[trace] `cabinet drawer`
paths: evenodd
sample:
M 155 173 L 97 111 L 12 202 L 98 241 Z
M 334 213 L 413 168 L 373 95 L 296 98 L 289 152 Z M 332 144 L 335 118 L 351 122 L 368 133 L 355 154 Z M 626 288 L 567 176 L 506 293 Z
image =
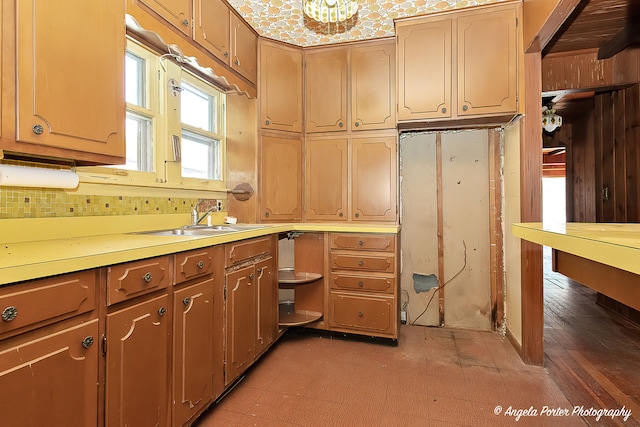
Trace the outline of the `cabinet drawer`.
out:
M 339 253 L 332 252 L 330 258 L 331 268 L 335 269 L 358 270 L 363 271 L 386 272 L 393 273 L 395 269 L 395 259 L 392 254 L 388 255 L 357 254 Z
M 340 273 L 331 274 L 331 288 L 333 289 L 370 292 L 377 292 L 393 294 L 396 284 L 396 280 L 394 277 L 353 275 Z
M 167 256 L 126 263 L 112 266 L 108 268 L 107 279 L 107 305 L 111 305 L 123 301 L 161 289 L 166 288 L 170 280 L 169 269 L 169 257 Z
M 247 259 L 272 252 L 272 237 L 265 237 L 230 243 L 225 245 L 225 267 L 227 267 Z
M 32 329 L 96 309 L 96 273 L 93 269 L 80 272 L 63 275 L 0 288 L 0 334 L 24 328 Z
M 343 234 L 331 233 L 331 249 L 338 249 L 360 250 L 377 251 L 382 251 L 393 252 L 395 249 L 395 235 L 356 234 Z
M 395 310 L 393 298 L 378 297 L 372 296 L 357 296 L 348 294 L 332 293 L 330 297 L 330 326 L 332 327 L 365 330 L 391 334 L 395 333 L 395 327 L 394 316 Z
M 176 284 L 184 282 L 188 280 L 209 274 L 214 271 L 214 262 L 212 254 L 208 249 L 202 249 L 176 254 L 175 257 L 175 280 Z

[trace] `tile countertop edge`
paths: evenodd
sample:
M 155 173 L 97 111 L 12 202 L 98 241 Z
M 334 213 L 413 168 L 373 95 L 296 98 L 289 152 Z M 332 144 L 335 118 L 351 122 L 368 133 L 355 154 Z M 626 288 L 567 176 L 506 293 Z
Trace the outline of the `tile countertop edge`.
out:
M 636 274 L 640 274 L 640 224 L 580 223 L 572 223 L 548 225 L 541 223 L 512 223 L 513 234 L 521 239 L 549 247 Z M 624 244 L 618 243 L 614 240 L 624 241 Z
M 0 286 L 50 276 L 106 266 L 135 260 L 171 254 L 241 240 L 290 231 L 311 232 L 357 232 L 398 234 L 401 225 L 393 224 L 357 224 L 297 223 L 275 224 L 269 223 L 263 228 L 236 232 L 208 237 L 198 236 L 146 236 L 124 233 L 118 233 L 93 236 L 0 244 Z

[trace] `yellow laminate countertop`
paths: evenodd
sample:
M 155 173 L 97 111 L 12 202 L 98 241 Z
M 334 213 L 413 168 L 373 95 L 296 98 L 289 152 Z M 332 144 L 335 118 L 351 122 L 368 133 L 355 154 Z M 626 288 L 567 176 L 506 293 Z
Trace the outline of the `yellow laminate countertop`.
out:
M 397 224 L 354 224 L 310 223 L 260 224 L 261 228 L 245 230 L 210 236 L 162 236 L 136 233 L 144 231 L 175 228 L 188 223 L 189 215 L 153 215 L 115 218 L 110 217 L 57 218 L 0 220 L 0 285 L 115 264 L 140 259 L 169 254 L 266 235 L 291 231 L 308 232 L 342 232 L 397 233 L 400 228 Z
M 557 223 L 553 224 L 539 223 L 514 223 L 511 228 L 514 235 L 528 241 L 551 247 L 558 250 L 637 274 L 640 274 L 640 224 L 626 223 Z

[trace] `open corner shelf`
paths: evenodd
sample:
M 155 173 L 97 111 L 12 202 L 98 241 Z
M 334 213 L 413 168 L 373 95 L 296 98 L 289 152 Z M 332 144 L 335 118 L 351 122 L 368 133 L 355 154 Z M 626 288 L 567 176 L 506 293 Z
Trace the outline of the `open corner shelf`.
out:
M 322 279 L 323 275 L 318 273 L 302 272 L 296 271 L 292 268 L 282 268 L 278 270 L 278 277 L 279 287 L 285 289 L 294 289 L 298 286 L 312 283 Z M 322 318 L 323 314 L 319 312 L 307 310 L 294 310 L 291 312 L 280 312 L 279 326 L 300 326 L 312 323 Z

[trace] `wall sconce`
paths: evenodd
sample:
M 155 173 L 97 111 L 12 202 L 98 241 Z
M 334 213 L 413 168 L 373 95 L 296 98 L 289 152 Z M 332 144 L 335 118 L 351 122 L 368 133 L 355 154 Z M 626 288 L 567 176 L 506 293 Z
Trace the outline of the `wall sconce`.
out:
M 354 0 L 303 0 L 304 6 L 304 13 L 313 20 L 324 23 L 345 21 L 351 18 L 358 10 L 358 3 Z
M 556 114 L 555 115 L 555 110 L 548 108 L 543 111 L 542 118 L 542 126 L 544 130 L 548 133 L 552 133 L 558 128 L 562 126 L 562 117 Z

